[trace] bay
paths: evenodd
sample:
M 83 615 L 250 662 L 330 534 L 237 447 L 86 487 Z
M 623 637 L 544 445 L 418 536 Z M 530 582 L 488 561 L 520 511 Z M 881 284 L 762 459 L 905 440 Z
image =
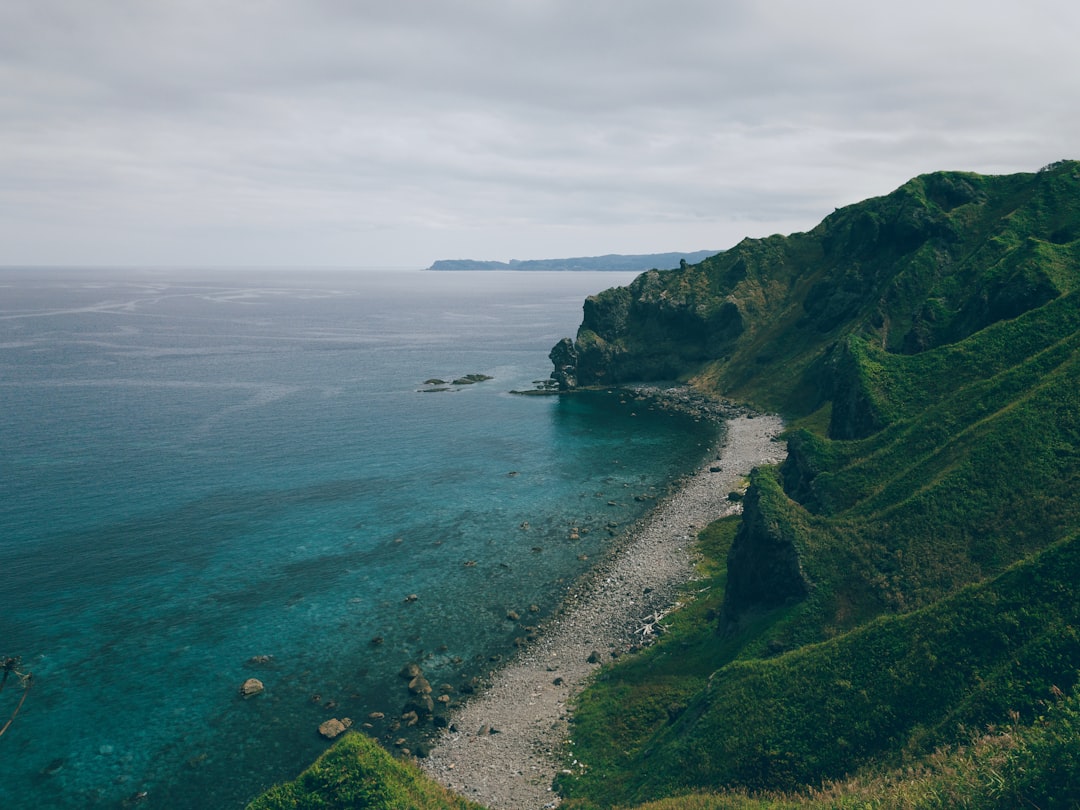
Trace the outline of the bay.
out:
M 695 467 L 712 443 L 711 427 L 604 394 L 551 397 L 513 396 L 550 372 L 547 350 L 579 324 L 584 296 L 630 280 L 634 274 L 287 270 L 215 271 L 5 268 L 0 280 L 0 656 L 17 655 L 36 679 L 22 711 L 0 741 L 0 799 L 13 806 L 119 807 L 145 791 L 144 807 L 241 807 L 262 789 L 293 776 L 328 745 L 315 731 L 329 717 L 350 717 L 358 727 L 375 710 L 388 715 L 367 731 L 388 744 L 407 693 L 397 671 L 418 661 L 432 683 L 460 686 L 511 656 L 523 626 L 551 614 L 571 581 L 677 477 Z M 474 372 L 494 379 L 432 393 L 428 378 L 452 380 Z M 265 692 L 245 701 L 237 689 L 250 676 L 263 681 Z M 5 722 L 19 693 L 10 685 L 0 696 L 0 716 Z

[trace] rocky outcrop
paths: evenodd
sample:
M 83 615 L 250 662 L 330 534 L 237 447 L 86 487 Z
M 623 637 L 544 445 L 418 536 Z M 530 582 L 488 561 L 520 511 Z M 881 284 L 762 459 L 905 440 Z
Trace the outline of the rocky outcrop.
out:
M 678 270 L 645 272 L 627 287 L 613 288 L 587 298 L 583 308 L 584 318 L 573 345 L 576 380 L 583 385 L 599 385 L 678 378 L 708 360 L 724 352 L 743 330 L 743 317 L 738 305 L 698 283 L 702 270 L 698 267 L 684 266 Z M 565 347 L 559 351 L 562 358 L 570 354 Z
M 461 377 L 455 378 L 452 382 L 453 385 L 469 385 L 494 379 L 491 376 L 479 373 L 470 373 Z
M 551 349 L 549 357 L 555 367 L 551 377 L 557 383 L 559 390 L 565 391 L 575 389 L 578 384 L 577 368 L 578 362 L 578 354 L 573 341 L 569 338 L 564 338 Z
M 721 629 L 732 627 L 748 612 L 776 607 L 805 597 L 810 587 L 803 573 L 796 544 L 794 525 L 768 500 L 784 497 L 774 478 L 763 481 L 755 470 L 755 480 L 745 494 L 743 518 L 728 555 L 726 591 L 721 616 Z M 763 488 L 769 490 L 763 498 Z
M 826 362 L 829 369 L 828 384 L 831 389 L 832 409 L 828 432 L 830 439 L 855 439 L 867 437 L 883 427 L 887 420 L 873 388 L 873 378 L 858 339 L 851 338 L 830 352 Z
M 352 724 L 351 718 L 343 718 L 341 719 L 333 718 L 322 723 L 318 728 L 319 734 L 328 739 L 333 739 L 346 731 Z

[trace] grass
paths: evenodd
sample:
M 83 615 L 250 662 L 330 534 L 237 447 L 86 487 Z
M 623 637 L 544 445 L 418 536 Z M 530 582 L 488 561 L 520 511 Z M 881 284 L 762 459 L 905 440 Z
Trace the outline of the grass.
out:
M 638 810 L 881 810 L 1008 810 L 1025 807 L 1047 810 L 1073 808 L 1080 804 L 1080 692 L 1054 689 L 1048 694 L 1041 715 L 1023 723 L 1015 712 L 1006 725 L 989 728 L 955 745 L 936 748 L 932 753 L 892 769 L 872 767 L 855 776 L 797 793 L 768 792 L 753 795 L 741 790 L 683 795 L 633 806 Z
M 1075 176 L 1059 182 L 1040 177 L 1009 180 L 1005 194 L 938 210 L 931 179 L 916 181 L 894 197 L 839 213 L 822 228 L 850 240 L 838 257 L 854 262 L 851 239 L 871 240 L 861 267 L 788 287 L 805 298 L 801 306 L 771 302 L 765 285 L 756 285 L 751 305 L 777 315 L 760 329 L 776 344 L 738 391 L 760 401 L 788 403 L 795 417 L 784 467 L 756 471 L 746 503 L 766 531 L 796 548 L 810 591 L 801 603 L 772 610 L 766 602 L 728 635 L 717 635 L 714 623 L 726 558 L 723 543 L 703 539 L 715 583 L 702 604 L 663 645 L 637 661 L 612 667 L 582 696 L 575 720 L 573 757 L 590 767 L 565 778 L 563 788 L 581 807 L 626 805 L 723 787 L 719 802 L 795 801 L 815 786 L 867 769 L 922 763 L 970 738 L 970 729 L 1006 722 L 1010 712 L 1033 724 L 1050 687 L 1070 688 L 1080 667 L 1080 539 L 1080 307 L 1080 263 L 1075 244 L 1049 244 L 1017 230 L 1044 228 L 1032 209 L 1053 209 L 1058 231 L 1080 223 L 1076 202 L 1049 204 L 1066 186 L 1077 199 Z M 809 253 L 808 235 L 741 246 L 748 279 L 761 272 L 782 279 L 795 252 Z M 919 240 L 912 230 L 921 204 L 943 229 L 962 218 L 975 236 L 945 272 L 940 239 Z M 708 367 L 699 381 L 731 385 L 745 362 L 735 347 L 730 358 Z M 909 318 L 897 339 L 898 306 L 921 308 L 932 324 Z M 737 251 L 709 260 L 716 265 L 740 260 Z M 718 538 L 733 530 L 727 525 L 710 530 Z M 891 216 L 888 247 L 880 244 Z M 995 230 L 993 216 L 1009 226 Z
M 339 740 L 293 781 L 272 788 L 249 804 L 247 810 L 358 810 L 362 808 L 373 810 L 481 810 L 479 806 L 448 791 L 429 779 L 417 766 L 407 761 L 396 759 L 374 741 L 359 733 L 350 732 Z
M 687 703 L 685 689 L 678 692 L 678 710 L 672 713 L 664 702 L 673 696 L 679 658 L 657 649 L 631 664 L 611 667 L 583 696 L 573 732 L 573 757 L 590 765 L 587 771 L 564 780 L 563 788 L 586 807 L 624 805 L 710 787 L 727 786 L 759 791 L 791 790 L 842 778 L 868 764 L 930 756 L 937 747 L 957 744 L 969 729 L 1007 721 L 1018 710 L 1027 722 L 1035 722 L 1037 707 L 1056 688 L 1072 686 L 1080 656 L 1080 607 L 1073 586 L 1080 578 L 1080 540 L 1072 537 L 1012 567 L 991 581 L 971 586 L 924 609 L 900 616 L 884 616 L 837 638 L 769 658 L 735 659 L 737 643 L 717 639 L 715 633 L 689 622 L 684 629 L 691 638 L 674 636 L 667 645 L 702 655 L 708 648 L 729 658 Z M 747 631 L 742 639 L 769 634 L 773 627 L 759 626 Z M 611 721 L 626 716 L 650 718 L 648 723 L 626 724 Z M 680 682 L 691 688 L 696 677 L 688 673 Z

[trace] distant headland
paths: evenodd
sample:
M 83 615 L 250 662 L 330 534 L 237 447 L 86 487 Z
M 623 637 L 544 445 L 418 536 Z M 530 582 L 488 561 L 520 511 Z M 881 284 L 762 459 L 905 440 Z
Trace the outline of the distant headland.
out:
M 517 270 L 526 271 L 643 271 L 654 269 L 669 269 L 680 266 L 682 261 L 692 265 L 721 252 L 716 250 L 698 250 L 700 251 L 633 255 L 611 254 L 601 256 L 554 259 L 514 260 L 507 262 L 464 259 L 445 259 L 435 261 L 427 270 L 446 271 Z

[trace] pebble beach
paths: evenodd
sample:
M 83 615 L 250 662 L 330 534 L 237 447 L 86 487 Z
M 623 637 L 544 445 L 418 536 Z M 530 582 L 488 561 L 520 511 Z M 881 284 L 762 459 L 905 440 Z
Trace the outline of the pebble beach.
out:
M 489 686 L 458 708 L 421 766 L 430 776 L 452 790 L 493 810 L 534 810 L 559 806 L 559 797 L 552 789 L 569 731 L 569 701 L 580 692 L 601 664 L 646 642 L 655 617 L 675 609 L 682 588 L 694 575 L 693 544 L 698 532 L 708 524 L 741 508 L 726 497 L 755 466 L 779 463 L 786 455 L 786 444 L 774 440 L 783 427 L 779 417 L 742 415 L 727 420 L 722 450 L 629 531 L 606 558 L 570 591 L 562 609 L 548 621 L 539 637 L 502 668 L 491 673 Z

